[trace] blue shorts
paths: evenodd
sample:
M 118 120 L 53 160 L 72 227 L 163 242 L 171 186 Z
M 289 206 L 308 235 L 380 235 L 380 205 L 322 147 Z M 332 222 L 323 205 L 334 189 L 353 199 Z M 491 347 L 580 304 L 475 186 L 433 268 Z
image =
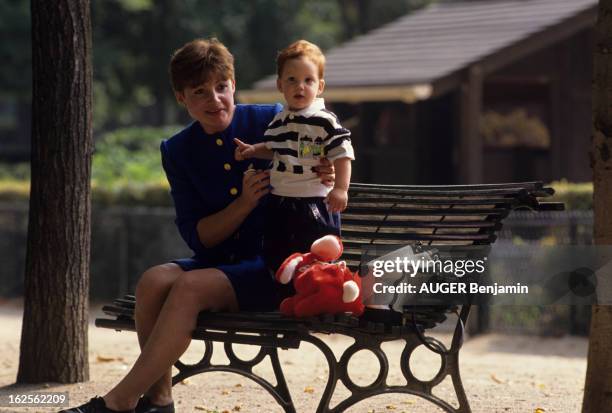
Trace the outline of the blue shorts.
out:
M 240 311 L 270 311 L 277 310 L 281 301 L 285 296 L 279 288 L 280 285 L 274 280 L 261 257 L 240 260 L 230 264 L 212 266 L 193 258 L 187 258 L 172 260 L 185 271 L 207 268 L 215 268 L 223 272 L 227 277 L 231 283 L 237 298 Z

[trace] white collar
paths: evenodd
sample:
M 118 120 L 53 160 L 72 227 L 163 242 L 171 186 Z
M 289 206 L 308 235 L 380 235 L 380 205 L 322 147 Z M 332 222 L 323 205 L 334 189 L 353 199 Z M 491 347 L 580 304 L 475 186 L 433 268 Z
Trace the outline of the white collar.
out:
M 311 104 L 307 107 L 298 111 L 292 111 L 286 105 L 283 110 L 280 114 L 281 119 L 284 120 L 291 115 L 296 116 L 300 116 L 308 118 L 314 115 L 321 110 L 325 108 L 324 98 L 315 98 Z

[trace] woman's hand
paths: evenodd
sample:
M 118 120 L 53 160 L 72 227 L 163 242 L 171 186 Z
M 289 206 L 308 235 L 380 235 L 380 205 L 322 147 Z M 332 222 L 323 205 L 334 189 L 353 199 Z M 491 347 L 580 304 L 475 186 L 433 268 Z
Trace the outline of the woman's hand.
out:
M 270 192 L 269 186 L 270 180 L 269 175 L 269 171 L 265 171 L 249 169 L 244 174 L 242 184 L 242 192 L 240 196 L 237 200 L 238 202 L 251 210 L 256 207 L 260 198 Z
M 257 171 L 249 168 L 244 174 L 242 182 L 242 194 L 222 210 L 202 218 L 197 222 L 197 230 L 200 241 L 205 247 L 210 248 L 220 244 L 231 236 L 237 231 L 248 216 L 257 205 L 260 198 L 269 192 L 269 173 L 266 171 Z
M 335 169 L 333 163 L 326 158 L 321 158 L 319 166 L 314 167 L 315 171 L 321 180 L 321 183 L 329 187 L 333 187 L 335 182 Z

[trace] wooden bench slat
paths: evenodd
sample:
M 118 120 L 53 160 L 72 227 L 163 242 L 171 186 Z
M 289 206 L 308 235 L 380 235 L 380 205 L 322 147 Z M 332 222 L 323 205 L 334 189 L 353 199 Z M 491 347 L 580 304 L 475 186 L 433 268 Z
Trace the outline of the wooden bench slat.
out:
M 372 215 L 395 216 L 417 216 L 421 215 L 434 216 L 459 216 L 496 215 L 502 217 L 507 216 L 510 210 L 506 208 L 475 209 L 435 208 L 426 209 L 408 208 L 402 208 L 400 207 L 391 209 L 382 207 L 365 207 L 357 206 L 355 207 L 347 208 L 345 215 Z
M 380 220 L 365 219 L 359 219 L 359 217 L 342 217 L 341 224 L 345 226 L 383 227 L 422 228 L 441 229 L 446 228 L 450 228 L 489 229 L 496 231 L 502 228 L 502 226 L 499 222 L 478 220 L 479 221 L 439 221 L 439 217 L 436 217 L 436 221 L 427 222 L 409 219 L 405 220 L 385 220 L 381 218 Z
M 434 240 L 459 240 L 463 241 L 470 240 L 475 241 L 492 240 L 494 236 L 493 234 L 426 234 L 410 232 L 400 233 L 386 233 L 378 232 L 374 233 L 346 230 L 342 232 L 343 241 L 354 241 L 357 239 L 383 240 L 408 241 L 416 241 L 421 240 L 425 241 Z
M 360 183 L 351 183 L 351 188 L 367 189 L 388 188 L 396 188 L 400 189 L 404 188 L 413 189 L 436 189 L 445 190 L 468 191 L 478 188 L 489 189 L 512 188 L 521 188 L 531 191 L 545 188 L 543 182 L 539 181 L 528 181 L 526 182 L 494 183 L 490 184 L 476 184 L 454 185 L 417 185 L 395 184 L 382 184 Z
M 464 198 L 490 196 L 501 196 L 516 197 L 525 192 L 522 188 L 504 188 L 487 190 L 475 189 L 469 192 L 459 194 L 455 191 L 429 190 L 421 190 L 421 191 L 406 189 L 396 189 L 380 188 L 376 190 L 368 190 L 367 194 L 384 194 L 402 196 L 406 195 L 430 197 L 459 197 Z M 353 191 L 349 190 L 349 200 L 351 196 L 357 196 L 361 191 L 357 189 Z
M 388 197 L 384 196 L 365 196 L 360 194 L 350 199 L 349 204 L 355 206 L 364 203 L 370 203 L 375 202 L 393 204 L 432 205 L 481 205 L 485 206 L 502 204 L 507 206 L 516 205 L 520 202 L 515 198 L 477 198 L 445 199 L 439 198 L 431 199 L 427 199 L 412 197 L 398 197 L 392 196 Z

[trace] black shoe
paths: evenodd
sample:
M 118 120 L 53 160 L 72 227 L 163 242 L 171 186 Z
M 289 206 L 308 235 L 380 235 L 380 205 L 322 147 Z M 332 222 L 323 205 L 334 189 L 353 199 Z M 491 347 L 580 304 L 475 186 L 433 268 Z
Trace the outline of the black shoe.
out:
M 167 405 L 163 406 L 159 406 L 152 403 L 148 397 L 144 396 L 139 399 L 139 400 L 137 405 L 135 409 L 135 413 L 175 413 L 174 404 L 173 402 Z
M 106 407 L 103 397 L 94 397 L 89 402 L 77 407 L 61 411 L 58 413 L 134 413 L 134 410 L 120 411 L 112 410 Z

